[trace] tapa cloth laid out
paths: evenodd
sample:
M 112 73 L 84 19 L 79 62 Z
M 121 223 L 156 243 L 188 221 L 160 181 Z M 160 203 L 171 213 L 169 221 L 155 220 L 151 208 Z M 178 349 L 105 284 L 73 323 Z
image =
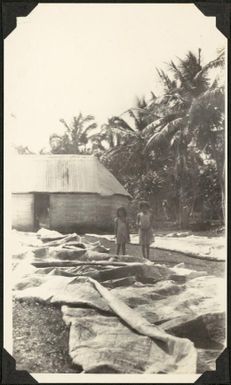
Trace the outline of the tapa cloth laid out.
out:
M 178 325 L 169 325 L 170 330 L 174 326 L 180 330 L 191 318 L 195 323 L 194 328 L 201 330 L 201 323 L 196 324 L 196 300 L 203 298 L 195 295 L 187 298 L 187 290 L 190 286 L 177 295 L 178 299 L 174 304 L 174 295 L 163 296 L 159 283 L 151 291 L 151 287 L 116 288 L 110 291 L 95 281 L 91 281 L 86 277 L 80 277 L 76 278 L 51 275 L 51 276 L 44 275 L 45 282 L 38 286 L 17 291 L 16 296 L 22 298 L 30 298 L 49 303 L 57 303 L 61 305 L 65 322 L 70 326 L 69 353 L 74 363 L 82 366 L 85 372 L 106 373 L 156 373 L 173 372 L 190 373 L 195 372 L 196 358 L 196 350 L 189 339 L 174 338 L 167 333 L 163 333 L 162 328 L 149 323 L 144 317 L 139 316 L 143 314 L 152 321 L 162 320 L 166 330 L 170 314 Z M 120 297 L 133 305 L 138 304 L 134 310 L 125 305 L 125 303 L 118 299 L 120 291 Z M 205 301 L 202 305 L 201 311 L 207 311 L 212 304 L 210 299 L 210 303 Z M 166 286 L 165 290 L 175 291 L 173 283 Z M 41 275 L 37 274 L 38 281 L 33 284 L 38 284 L 42 282 Z M 217 334 L 213 327 L 211 339 Z M 129 289 L 134 291 L 134 297 L 129 293 Z M 193 289 L 192 282 L 198 279 L 194 279 L 190 283 Z M 185 318 L 181 319 L 183 313 Z M 179 356 L 182 352 L 184 356 Z
M 189 338 L 178 338 L 170 335 L 169 331 L 177 335 L 187 325 L 185 337 L 190 337 L 192 327 L 196 328 L 208 320 L 207 314 L 211 315 L 208 331 L 208 339 L 215 344 L 222 341 L 222 327 L 217 327 L 214 335 L 212 326 L 222 324 L 223 305 L 220 301 L 220 294 L 222 279 L 211 276 L 205 276 L 205 272 L 190 271 L 180 264 L 172 269 L 156 264 L 118 262 L 119 260 L 103 253 L 101 262 L 99 252 L 92 251 L 92 245 L 88 244 L 84 253 L 90 250 L 83 261 L 83 253 L 79 252 L 80 247 L 76 247 L 76 256 L 74 262 L 69 252 L 63 253 L 63 246 L 57 250 L 57 243 L 50 245 L 47 241 L 44 245 L 46 251 L 41 251 L 40 245 L 20 259 L 16 259 L 15 270 L 15 294 L 16 298 L 44 301 L 49 304 L 56 303 L 61 304 L 65 322 L 70 326 L 69 352 L 73 362 L 83 367 L 84 372 L 105 373 L 195 373 L 197 351 Z M 62 245 L 67 245 L 71 242 L 82 242 L 70 236 Z M 147 284 L 151 276 L 152 282 Z M 218 313 L 214 314 L 214 307 Z M 131 255 L 127 260 L 132 260 Z M 96 259 L 94 263 L 94 252 Z M 107 286 L 109 290 L 102 286 Z
M 194 373 L 196 369 L 196 350 L 190 340 L 172 336 L 160 328 L 150 323 L 120 300 L 98 282 L 87 277 L 72 278 L 59 276 L 52 276 L 43 283 L 36 287 L 31 287 L 17 292 L 16 297 L 21 298 L 28 298 L 45 301 L 52 303 L 66 304 L 73 306 L 71 317 L 63 308 L 64 319 L 70 326 L 70 334 L 69 349 L 73 362 L 83 367 L 84 372 L 136 373 L 158 373 L 173 372 Z M 85 317 L 81 317 L 81 309 L 87 307 L 95 311 L 95 314 L 89 313 Z

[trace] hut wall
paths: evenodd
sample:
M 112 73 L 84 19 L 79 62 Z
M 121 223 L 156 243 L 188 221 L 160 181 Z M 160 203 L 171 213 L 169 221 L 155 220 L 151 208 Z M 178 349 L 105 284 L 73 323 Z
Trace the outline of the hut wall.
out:
M 34 224 L 34 198 L 33 194 L 28 193 L 26 194 L 12 194 L 12 227 L 18 230 L 29 231 L 33 230 Z
M 116 214 L 117 208 L 121 206 L 127 206 L 129 200 L 127 196 L 117 195 L 106 197 L 101 196 L 97 194 L 89 194 L 71 193 L 73 194 L 65 193 L 50 194 L 50 227 L 61 231 L 76 230 L 84 231 L 89 230 L 95 230 L 99 229 L 104 230 L 112 230 L 113 226 L 113 220 Z

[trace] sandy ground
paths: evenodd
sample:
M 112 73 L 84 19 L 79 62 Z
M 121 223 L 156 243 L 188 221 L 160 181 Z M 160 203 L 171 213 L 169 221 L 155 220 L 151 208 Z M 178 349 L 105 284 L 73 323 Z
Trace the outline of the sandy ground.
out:
M 225 234 L 214 234 L 211 232 L 210 234 L 206 233 L 176 232 L 169 233 L 155 233 L 155 241 L 151 244 L 151 248 L 162 249 L 164 250 L 181 252 L 194 257 L 209 260 L 226 260 L 226 245 Z M 130 234 L 131 244 L 139 245 L 139 239 L 138 234 Z M 108 234 L 106 235 L 100 235 L 101 238 L 107 239 L 114 242 L 114 236 Z M 90 235 L 95 235 L 93 234 L 87 234 Z
M 224 275 L 225 267 L 225 263 L 221 261 L 206 260 L 197 258 L 194 258 L 181 253 L 165 250 L 160 249 L 156 249 L 150 248 L 150 259 L 156 262 L 165 264 L 168 266 L 173 266 L 179 263 L 185 263 L 185 267 L 191 269 L 207 271 L 208 274 L 214 275 L 220 277 Z M 127 254 L 137 256 L 141 256 L 141 247 L 133 244 L 128 244 L 126 250 Z M 115 255 L 116 251 L 116 245 L 112 242 L 104 238 L 100 238 L 100 240 L 105 247 L 110 248 L 110 253 Z M 86 237 L 89 241 L 93 242 L 97 240 L 97 238 L 88 236 Z
M 78 373 L 80 369 L 72 364 L 68 354 L 68 330 L 63 322 L 60 309 L 54 306 L 48 306 L 32 302 L 21 302 L 17 301 L 14 305 L 13 313 L 14 341 L 14 355 L 17 365 L 17 370 L 22 370 L 26 368 L 31 372 L 68 373 L 73 372 Z M 150 260 L 170 266 L 183 262 L 185 263 L 185 267 L 192 268 L 196 270 L 205 270 L 209 274 L 217 276 L 224 276 L 225 264 L 220 261 L 209 261 L 197 259 L 176 252 L 152 249 L 150 255 Z M 140 255 L 141 250 L 139 246 L 130 244 L 127 248 L 127 254 Z M 198 363 L 198 371 L 200 372 L 209 369 L 204 359 L 201 360 L 199 354 Z M 101 238 L 103 245 L 111 249 L 109 253 L 115 253 L 115 245 L 111 242 Z M 89 241 L 94 241 L 98 238 L 90 237 L 86 237 Z M 212 354 L 218 354 L 215 350 Z

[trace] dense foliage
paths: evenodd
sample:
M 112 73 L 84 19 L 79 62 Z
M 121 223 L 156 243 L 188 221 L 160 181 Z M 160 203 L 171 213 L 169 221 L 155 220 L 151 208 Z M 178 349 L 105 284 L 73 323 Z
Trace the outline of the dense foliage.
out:
M 198 57 L 190 52 L 176 64 L 172 61 L 167 66 L 168 71 L 158 70 L 158 74 L 162 84 L 163 92 L 161 96 L 157 97 L 152 93 L 152 97 L 148 104 L 144 99 L 120 117 L 114 117 L 109 120 L 109 129 L 121 137 L 119 144 L 102 153 L 101 159 L 125 186 L 136 201 L 142 198 L 150 200 L 158 221 L 164 218 L 163 201 L 167 201 L 167 217 L 172 220 L 178 222 L 181 227 L 187 227 L 190 219 L 203 222 L 216 219 L 222 221 L 224 216 L 224 118 L 224 84 L 220 75 L 224 69 L 224 51 L 220 52 L 217 58 L 204 66 L 201 65 L 201 54 L 200 49 Z M 212 82 L 208 72 L 214 68 L 218 69 L 216 78 Z M 133 125 L 127 123 L 126 115 L 133 119 Z

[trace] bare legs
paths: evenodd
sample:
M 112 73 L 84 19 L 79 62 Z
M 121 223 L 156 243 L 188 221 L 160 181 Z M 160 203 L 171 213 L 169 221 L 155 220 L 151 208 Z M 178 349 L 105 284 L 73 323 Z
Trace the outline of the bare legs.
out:
M 150 251 L 150 246 L 148 245 L 142 245 L 142 252 L 143 258 L 145 258 L 149 259 Z
M 148 259 L 149 261 L 150 253 L 150 245 L 142 245 L 142 252 L 143 258 Z M 116 253 L 118 255 L 120 254 L 120 250 L 122 250 L 122 255 L 126 255 L 126 244 L 124 243 L 122 244 L 117 244 L 117 248 Z
M 118 256 L 120 252 L 120 248 L 122 248 L 122 255 L 125 255 L 126 253 L 126 247 L 125 243 L 121 243 L 123 244 L 117 244 L 117 254 Z
M 146 247 L 147 257 L 148 261 L 149 259 L 150 251 L 150 247 L 148 244 Z

